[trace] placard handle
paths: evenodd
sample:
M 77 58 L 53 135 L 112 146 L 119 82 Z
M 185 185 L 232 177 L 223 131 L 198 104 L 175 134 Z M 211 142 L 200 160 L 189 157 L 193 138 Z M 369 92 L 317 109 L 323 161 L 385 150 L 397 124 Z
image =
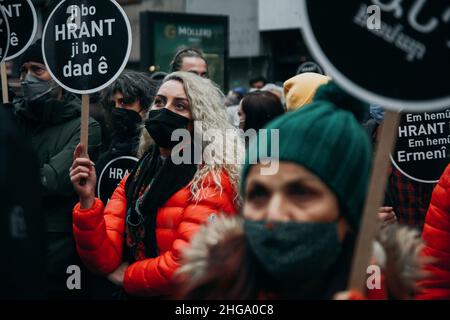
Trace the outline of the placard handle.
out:
M 87 94 L 83 94 L 82 97 L 81 119 L 81 123 L 80 142 L 83 147 L 81 153 L 81 157 L 88 158 L 88 151 L 89 117 L 89 95 Z M 86 182 L 86 180 L 81 178 L 80 185 L 84 185 Z
M 8 84 L 7 74 L 6 69 L 6 65 L 5 61 L 2 61 L 0 64 L 1 79 L 2 85 L 2 95 L 3 103 L 9 103 Z
M 373 253 L 372 248 L 372 243 L 375 237 L 378 226 L 378 210 L 383 204 L 388 175 L 388 171 L 390 159 L 389 155 L 392 151 L 395 145 L 397 138 L 398 127 L 400 119 L 400 114 L 393 111 L 386 111 L 385 115 L 385 119 L 381 128 L 381 136 L 379 140 L 372 168 L 367 196 L 356 245 L 354 255 L 348 286 L 348 290 L 356 290 L 364 294 L 365 292 L 367 275 L 366 271 Z

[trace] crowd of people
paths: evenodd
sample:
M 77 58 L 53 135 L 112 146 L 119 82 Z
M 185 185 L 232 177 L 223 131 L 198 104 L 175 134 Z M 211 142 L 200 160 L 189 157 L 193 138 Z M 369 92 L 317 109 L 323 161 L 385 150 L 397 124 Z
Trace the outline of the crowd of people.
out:
M 171 299 L 450 299 L 450 166 L 437 186 L 414 183 L 394 168 L 390 169 L 385 200 L 378 214 L 378 232 L 373 244 L 372 264 L 381 268 L 381 285 L 361 292 L 347 291 L 357 237 L 360 230 L 373 156 L 383 122 L 383 108 L 357 100 L 341 89 L 330 77 L 309 72 L 296 75 L 279 86 L 259 77 L 250 80 L 248 89 L 243 86 L 234 88 L 226 96 L 208 77 L 208 61 L 199 49 L 187 48 L 175 53 L 168 74 L 152 74 L 126 70 L 92 102 L 88 145 L 80 144 L 81 99 L 57 85 L 46 68 L 39 40 L 23 54 L 19 63 L 23 97 L 0 107 L 1 118 L 9 125 L 0 126 L 0 185 L 4 206 L 1 222 L 8 261 L 0 269 L 14 275 L 0 291 L 0 297 L 66 299 Z M 107 201 L 100 200 L 97 189 L 99 175 L 111 160 L 122 156 L 136 157 L 138 161 L 132 171 L 122 179 Z M 79 289 L 68 286 L 68 266 L 79 266 L 81 278 Z M 31 199 L 15 199 L 21 194 Z M 27 261 L 27 272 L 20 262 Z

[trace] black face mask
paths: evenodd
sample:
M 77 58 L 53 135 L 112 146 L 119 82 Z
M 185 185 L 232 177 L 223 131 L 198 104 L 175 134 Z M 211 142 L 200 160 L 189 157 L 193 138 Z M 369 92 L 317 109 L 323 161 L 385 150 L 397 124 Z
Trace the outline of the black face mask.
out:
M 170 149 L 177 145 L 180 141 L 172 141 L 171 138 L 174 131 L 178 129 L 187 129 L 188 124 L 191 123 L 189 119 L 171 111 L 165 108 L 157 110 L 151 110 L 149 113 L 149 118 L 150 119 L 146 120 L 145 126 L 148 132 L 158 146 L 161 147 Z
M 131 137 L 138 134 L 138 130 L 141 123 L 142 123 L 142 119 L 138 112 L 122 108 L 116 108 L 114 107 L 111 113 L 113 131 L 114 135 L 118 135 L 122 137 Z

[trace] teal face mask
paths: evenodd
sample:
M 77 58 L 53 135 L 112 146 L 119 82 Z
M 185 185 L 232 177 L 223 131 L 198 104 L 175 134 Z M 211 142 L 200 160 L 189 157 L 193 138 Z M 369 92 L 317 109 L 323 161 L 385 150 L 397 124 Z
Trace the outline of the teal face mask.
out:
M 323 281 L 329 274 L 341 253 L 342 245 L 338 238 L 337 231 L 337 222 L 329 223 L 311 223 L 256 221 L 246 220 L 244 224 L 245 233 L 250 250 L 256 258 L 258 264 L 262 269 L 280 289 L 290 291 L 302 291 L 301 296 L 309 297 L 309 290 L 316 291 Z

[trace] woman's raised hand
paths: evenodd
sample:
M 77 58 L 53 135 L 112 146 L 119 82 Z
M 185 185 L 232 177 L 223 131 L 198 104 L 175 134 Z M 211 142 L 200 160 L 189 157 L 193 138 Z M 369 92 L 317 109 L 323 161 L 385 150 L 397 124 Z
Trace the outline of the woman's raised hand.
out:
M 81 157 L 84 145 L 78 144 L 74 152 L 73 158 L 74 160 L 72 165 L 70 168 L 70 178 L 75 190 L 78 195 L 80 200 L 80 204 L 82 209 L 87 209 L 91 207 L 94 202 L 95 195 L 96 179 L 95 164 L 88 158 Z

